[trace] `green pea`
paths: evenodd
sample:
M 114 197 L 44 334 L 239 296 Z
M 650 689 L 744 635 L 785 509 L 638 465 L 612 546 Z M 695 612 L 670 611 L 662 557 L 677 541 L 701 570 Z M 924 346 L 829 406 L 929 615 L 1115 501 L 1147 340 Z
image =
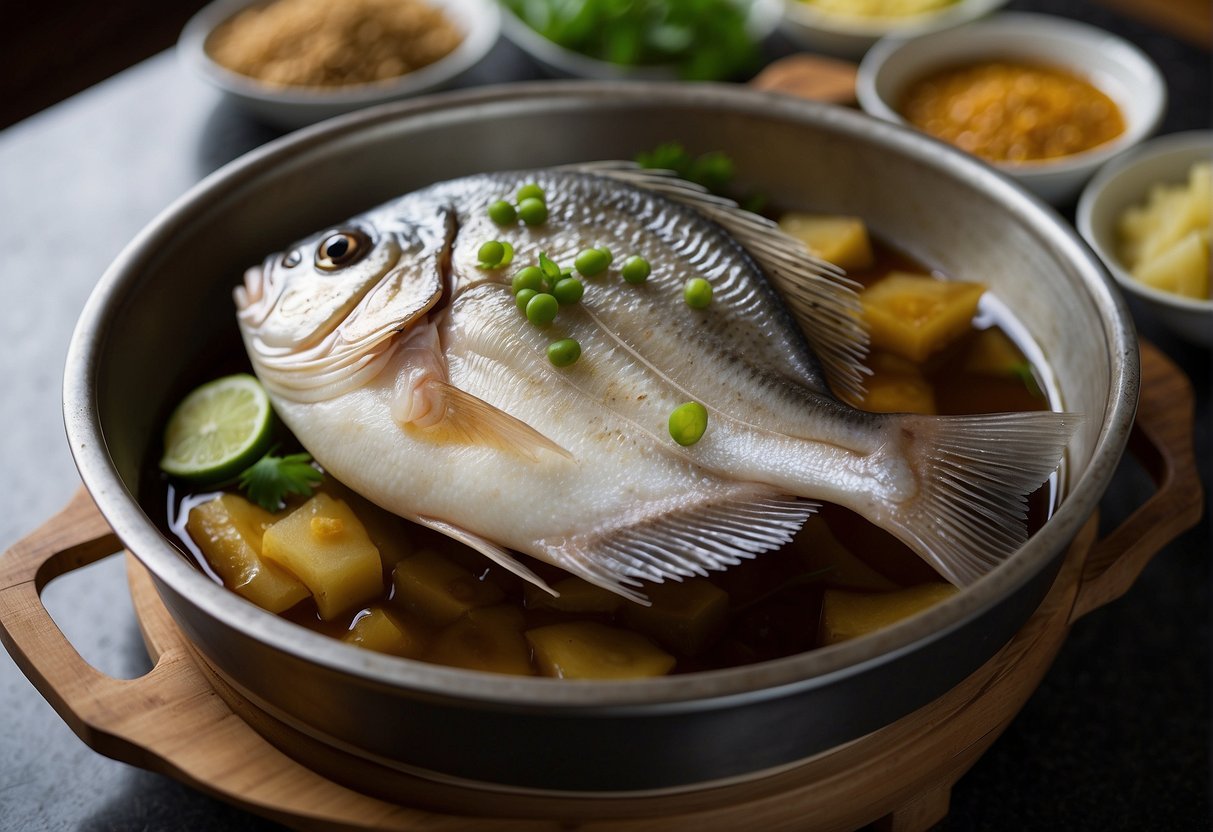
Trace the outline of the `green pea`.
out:
M 574 265 L 577 271 L 587 277 L 599 274 L 606 270 L 610 263 L 610 256 L 595 248 L 586 248 L 575 257 Z
M 574 304 L 580 301 L 584 293 L 584 287 L 582 283 L 575 278 L 569 277 L 559 280 L 552 289 L 552 293 L 561 305 L 567 305 Z
M 529 289 L 538 292 L 544 288 L 544 274 L 541 269 L 535 266 L 527 266 L 517 272 L 513 277 L 511 281 L 511 285 L 512 291 L 516 294 L 525 289 Z
M 508 225 L 514 223 L 517 218 L 517 213 L 515 207 L 507 201 L 503 200 L 499 200 L 492 203 L 488 208 L 488 215 L 492 222 L 498 225 Z
M 697 402 L 687 402 L 674 409 L 669 416 L 668 426 L 671 437 L 680 445 L 689 446 L 698 442 L 706 432 L 708 416 L 706 408 Z
M 527 301 L 525 309 L 526 316 L 530 322 L 538 326 L 544 326 L 552 322 L 558 313 L 559 303 L 553 295 L 544 293 L 538 293 Z
M 517 308 L 525 313 L 529 301 L 540 293 L 534 289 L 524 288 L 517 292 L 515 296 Z
M 550 362 L 557 367 L 568 367 L 577 361 L 581 354 L 581 348 L 577 340 L 566 338 L 554 342 L 547 347 L 547 354 Z
M 691 307 L 697 309 L 706 309 L 712 301 L 712 288 L 710 283 L 702 278 L 692 278 L 686 282 L 683 293 L 685 302 Z
M 608 247 L 604 246 L 600 246 L 596 249 L 606 255 L 608 267 L 613 260 L 613 254 Z
M 498 264 L 498 267 L 504 267 L 508 265 L 513 261 L 514 255 L 514 248 L 509 242 L 502 242 L 501 244 L 504 250 L 502 258 Z
M 535 183 L 528 183 L 519 188 L 516 194 L 516 199 L 521 208 L 521 203 L 528 199 L 536 199 L 542 202 L 546 200 L 545 192 Z
M 479 267 L 484 268 L 491 268 L 495 267 L 501 263 L 505 255 L 505 247 L 501 242 L 493 240 L 483 243 L 478 250 Z
M 547 205 L 541 200 L 533 197 L 522 200 L 519 204 L 518 209 L 518 213 L 524 223 L 530 226 L 542 225 L 546 220 L 548 216 Z
M 651 267 L 648 261 L 644 258 L 638 255 L 634 255 L 625 260 L 621 269 L 621 274 L 624 280 L 630 284 L 641 284 L 645 282 L 651 273 Z

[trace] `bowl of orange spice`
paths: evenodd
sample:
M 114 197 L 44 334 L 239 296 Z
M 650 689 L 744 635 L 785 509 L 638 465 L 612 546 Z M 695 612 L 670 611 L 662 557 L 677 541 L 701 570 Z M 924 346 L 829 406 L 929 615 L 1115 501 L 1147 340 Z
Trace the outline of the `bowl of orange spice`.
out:
M 882 40 L 866 56 L 860 67 L 857 91 L 862 108 L 879 117 L 908 124 L 987 161 L 1051 203 L 1063 203 L 1073 198 L 1100 166 L 1140 143 L 1157 128 L 1166 107 L 1166 87 L 1158 68 L 1135 45 L 1095 27 L 1055 16 L 1027 14 L 1001 14 L 989 20 L 916 38 Z

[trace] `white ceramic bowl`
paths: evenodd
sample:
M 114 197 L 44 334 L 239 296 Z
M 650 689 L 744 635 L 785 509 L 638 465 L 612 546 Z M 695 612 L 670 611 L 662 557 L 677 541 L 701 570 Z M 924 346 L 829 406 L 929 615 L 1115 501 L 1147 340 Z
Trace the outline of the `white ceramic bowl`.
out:
M 632 80 L 669 81 L 679 79 L 677 68 L 669 65 L 637 66 L 622 65 L 588 56 L 555 43 L 537 32 L 507 8 L 502 7 L 501 13 L 504 36 L 525 52 L 550 74 L 556 77 L 607 81 Z M 774 32 L 779 23 L 783 0 L 747 0 L 751 3 L 745 26 L 752 40 L 759 43 Z
M 1151 186 L 1158 183 L 1180 184 L 1186 181 L 1190 167 L 1198 161 L 1213 161 L 1213 131 L 1194 131 L 1165 136 L 1151 141 L 1101 171 L 1085 189 L 1078 204 L 1077 223 L 1080 233 L 1103 260 L 1124 291 L 1140 300 L 1158 320 L 1184 338 L 1207 347 L 1213 347 L 1213 300 L 1194 300 L 1152 288 L 1132 278 L 1117 255 L 1116 228 L 1119 218 L 1126 208 L 1145 202 Z
M 909 39 L 886 39 L 878 43 L 861 62 L 857 82 L 857 96 L 864 110 L 887 120 L 904 123 L 896 107 L 908 86 L 930 73 L 959 64 L 997 58 L 1047 65 L 1069 71 L 1090 81 L 1118 105 L 1125 120 L 1125 131 L 1115 139 L 1091 150 L 1054 160 L 994 164 L 998 168 L 1047 201 L 1057 204 L 1071 200 L 1099 167 L 1133 147 L 1152 134 L 1165 112 L 1167 97 L 1165 83 L 1157 67 L 1143 52 L 1128 42 L 1101 29 L 1075 21 L 1047 15 L 1003 13 L 985 21 Z
M 785 35 L 800 45 L 812 50 L 846 58 L 859 58 L 881 38 L 892 35 L 903 37 L 915 36 L 971 22 L 992 12 L 1006 4 L 1009 0 L 961 0 L 937 11 L 919 15 L 869 18 L 841 15 L 822 10 L 802 0 L 783 0 L 784 12 L 781 28 Z
M 495 44 L 500 34 L 500 13 L 495 0 L 426 0 L 440 8 L 463 33 L 463 40 L 451 53 L 434 63 L 393 79 L 372 83 L 330 88 L 276 87 L 230 70 L 214 61 L 206 50 L 208 39 L 220 25 L 249 6 L 266 5 L 266 0 L 216 0 L 202 9 L 187 22 L 178 41 L 178 52 L 186 64 L 198 75 L 234 101 L 266 122 L 289 129 L 303 126 L 340 114 L 370 106 L 447 88 L 483 59 Z

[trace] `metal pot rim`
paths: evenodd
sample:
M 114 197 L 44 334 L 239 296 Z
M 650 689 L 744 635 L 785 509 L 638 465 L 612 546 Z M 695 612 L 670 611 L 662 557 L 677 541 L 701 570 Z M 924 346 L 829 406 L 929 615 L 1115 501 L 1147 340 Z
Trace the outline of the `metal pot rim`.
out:
M 159 580 L 208 614 L 269 647 L 337 673 L 352 674 L 367 684 L 408 691 L 411 695 L 525 710 L 623 712 L 633 708 L 703 708 L 705 700 L 721 707 L 828 685 L 923 646 L 966 624 L 1047 567 L 1095 510 L 1125 445 L 1135 414 L 1139 380 L 1137 343 L 1127 310 L 1101 263 L 1052 209 L 988 166 L 909 129 L 841 108 L 726 85 L 607 82 L 534 82 L 448 93 L 353 113 L 286 136 L 250 152 L 213 173 L 173 203 L 135 237 L 102 276 L 82 312 L 68 350 L 64 384 L 64 418 L 70 446 L 83 481 L 116 534 Z M 222 195 L 254 182 L 264 172 L 328 145 L 402 124 L 421 127 L 432 120 L 496 110 L 542 109 L 557 111 L 614 104 L 674 108 L 704 108 L 795 123 L 875 141 L 926 166 L 938 168 L 990 192 L 1015 216 L 1043 235 L 1082 272 L 1082 287 L 1099 311 L 1104 325 L 1101 335 L 1113 355 L 1110 397 L 1090 460 L 1050 520 L 1006 563 L 965 591 L 919 615 L 870 636 L 778 660 L 731 669 L 625 682 L 587 682 L 508 676 L 449 668 L 365 651 L 312 632 L 252 606 L 190 566 L 156 528 L 127 489 L 108 454 L 95 402 L 108 332 L 157 249 L 204 214 Z

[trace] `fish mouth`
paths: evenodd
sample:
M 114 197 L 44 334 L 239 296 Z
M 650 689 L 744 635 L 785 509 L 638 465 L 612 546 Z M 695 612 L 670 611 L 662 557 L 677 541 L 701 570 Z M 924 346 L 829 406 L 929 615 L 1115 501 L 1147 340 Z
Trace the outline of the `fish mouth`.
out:
M 233 293 L 239 321 L 244 326 L 252 328 L 260 327 L 272 310 L 273 305 L 266 302 L 266 278 L 272 271 L 277 255 L 268 255 L 261 265 L 248 267 L 244 272 L 242 285 L 236 287 Z

